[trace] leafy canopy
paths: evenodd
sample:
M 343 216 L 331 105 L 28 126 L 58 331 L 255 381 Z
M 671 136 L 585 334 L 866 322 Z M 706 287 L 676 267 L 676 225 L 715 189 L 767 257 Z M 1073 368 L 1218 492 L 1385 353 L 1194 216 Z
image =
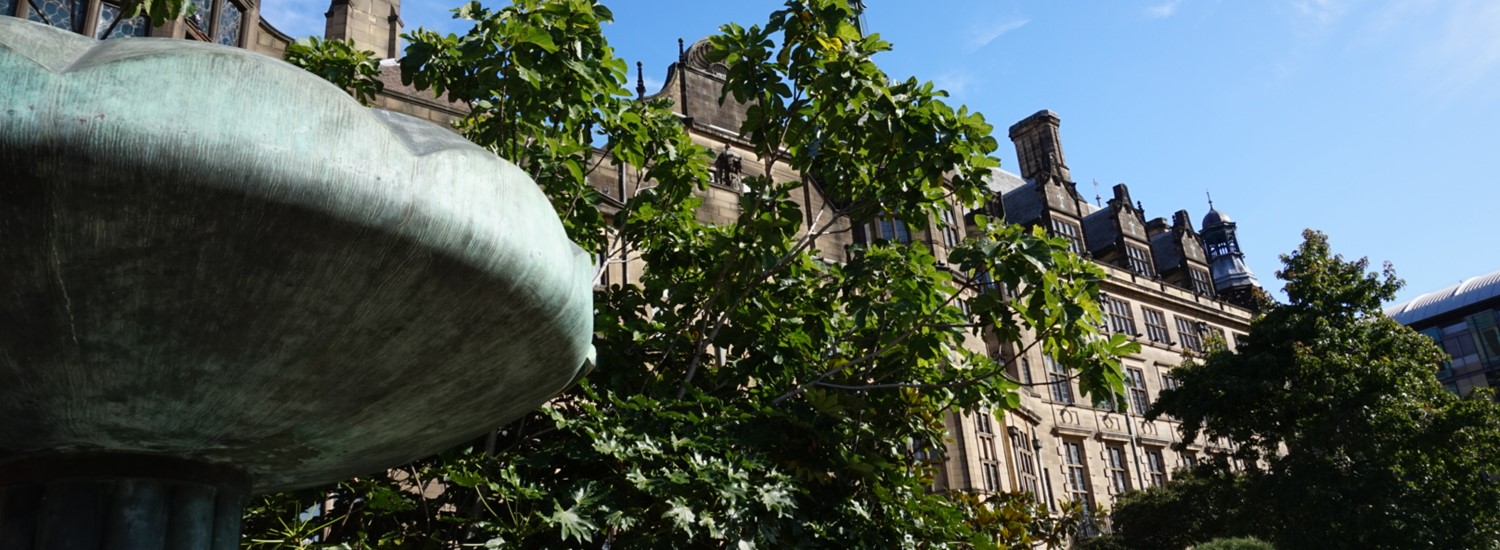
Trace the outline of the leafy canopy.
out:
M 339 87 L 367 107 L 383 89 L 384 85 L 378 78 L 380 71 L 379 62 L 373 51 L 359 51 L 352 40 L 330 39 L 321 39 L 317 37 L 308 37 L 288 45 L 283 58 L 288 62 L 317 75 Z
M 1256 467 L 1240 473 L 1209 469 L 1173 481 L 1163 490 L 1122 500 L 1114 515 L 1118 533 L 1143 547 L 1169 539 L 1173 547 L 1218 536 L 1257 535 L 1282 548 L 1314 548 L 1334 544 L 1360 548 L 1489 548 L 1500 546 L 1500 485 L 1486 481 L 1485 472 L 1500 472 L 1500 407 L 1483 391 L 1462 399 L 1444 390 L 1435 379 L 1436 370 L 1447 358 L 1432 341 L 1383 315 L 1380 304 L 1391 299 L 1402 284 L 1388 265 L 1380 274 L 1367 272 L 1366 260 L 1348 261 L 1331 252 L 1325 235 L 1309 230 L 1297 251 L 1282 258 L 1287 303 L 1276 305 L 1259 318 L 1235 351 L 1219 350 L 1174 370 L 1181 387 L 1163 392 L 1150 414 L 1170 414 L 1181 419 L 1184 442 L 1219 437 L 1238 445 L 1237 455 Z M 1197 502 L 1239 503 L 1228 507 L 1183 505 Z
M 276 541 L 296 540 L 285 533 L 334 519 L 322 541 L 381 546 L 464 543 L 540 547 L 609 545 L 615 548 L 699 547 L 1021 547 L 1065 540 L 1073 522 L 1049 519 L 1025 498 L 1002 498 L 986 509 L 972 498 L 933 494 L 930 468 L 919 452 L 943 445 L 942 415 L 1016 406 L 1018 383 L 1005 375 L 1007 366 L 967 346 L 984 332 L 1008 342 L 1029 333 L 1044 351 L 1079 369 L 1081 389 L 1101 401 L 1124 400 L 1118 357 L 1135 349 L 1122 337 L 1099 334 L 1098 268 L 1041 232 L 977 217 L 966 240 L 940 263 L 924 245 L 878 241 L 832 253 L 819 248 L 878 215 L 926 228 L 941 208 L 975 208 L 990 196 L 983 180 L 995 165 L 993 129 L 980 115 L 948 106 L 930 83 L 888 78 L 870 59 L 891 46 L 875 35 L 861 36 L 850 23 L 854 12 L 843 0 L 790 1 L 760 26 L 727 25 L 711 42 L 710 57 L 728 66 L 724 95 L 751 105 L 740 131 L 761 167 L 743 178 L 738 213 L 729 223 L 706 223 L 695 214 L 709 181 L 710 151 L 690 138 L 665 99 L 630 100 L 624 66 L 599 32 L 610 11 L 586 0 L 521 0 L 495 11 L 473 2 L 455 12 L 475 26 L 462 36 L 416 30 L 402 63 L 403 80 L 475 106 L 458 127 L 467 137 L 524 167 L 549 197 L 575 242 L 646 265 L 638 282 L 596 291 L 598 370 L 545 407 L 473 444 L 390 471 L 312 491 L 269 498 L 255 508 L 248 531 Z M 616 211 L 606 210 L 588 175 L 605 163 L 631 167 L 630 191 Z M 807 217 L 799 198 L 805 185 L 815 185 L 831 206 Z M 986 274 L 1016 293 L 1012 300 L 979 288 L 975 274 Z M 316 519 L 285 520 L 316 502 L 332 502 Z M 777 179 L 777 166 L 791 166 L 802 176 Z

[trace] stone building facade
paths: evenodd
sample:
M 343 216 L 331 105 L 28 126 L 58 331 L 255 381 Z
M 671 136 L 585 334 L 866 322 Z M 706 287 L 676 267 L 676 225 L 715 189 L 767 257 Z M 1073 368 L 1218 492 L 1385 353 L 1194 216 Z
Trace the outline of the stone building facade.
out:
M 997 198 L 986 209 L 1010 223 L 1038 225 L 1072 241 L 1075 252 L 1094 259 L 1109 277 L 1103 284 L 1108 330 L 1140 342 L 1141 352 L 1124 360 L 1129 403 L 1096 405 L 1081 400 L 1070 370 L 1044 356 L 1026 341 L 1006 343 L 976 336 L 967 344 L 1012 364 L 1011 377 L 1025 384 L 1019 409 L 992 413 L 950 414 L 945 421 L 950 435 L 939 452 L 932 452 L 936 489 L 988 493 L 1024 490 L 1053 505 L 1064 499 L 1079 499 L 1106 508 L 1119 492 L 1164 483 L 1176 468 L 1204 460 L 1227 460 L 1229 447 L 1208 441 L 1177 452 L 1178 430 L 1172 419 L 1146 420 L 1140 413 L 1164 389 L 1173 387 L 1172 367 L 1213 345 L 1233 346 L 1237 336 L 1249 330 L 1256 282 L 1244 264 L 1229 217 L 1213 209 L 1205 216 L 1201 233 L 1181 209 L 1168 218 L 1149 218 L 1124 184 L 1116 185 L 1108 203 L 1092 204 L 1079 194 L 1068 169 L 1056 114 L 1043 110 L 1009 128 L 1019 159 L 1019 175 L 996 169 L 989 183 Z M 705 222 L 728 222 L 737 218 L 741 178 L 757 175 L 764 169 L 738 131 L 746 109 L 731 98 L 718 103 L 726 67 L 707 61 L 705 41 L 683 50 L 656 96 L 670 98 L 694 140 L 718 154 L 697 216 Z M 327 37 L 353 39 L 358 47 L 386 57 L 382 79 L 387 86 L 374 105 L 445 124 L 463 115 L 464 107 L 400 85 L 394 60 L 401 53 L 399 0 L 333 0 L 327 15 Z M 110 36 L 150 36 L 219 42 L 281 57 L 291 39 L 259 17 L 259 0 L 196 0 L 199 16 L 154 28 L 140 20 L 116 25 Z M 878 238 L 925 244 L 941 259 L 962 234 L 969 213 L 956 207 L 940 217 L 951 226 L 908 227 L 896 220 L 835 229 L 815 244 L 832 261 L 842 261 L 850 244 Z M 0 0 L 0 14 L 28 18 L 97 37 L 109 28 L 118 9 L 107 0 L 33 0 L 50 13 L 37 13 L 27 0 Z M 592 174 L 593 184 L 605 196 L 606 215 L 613 215 L 645 183 L 637 173 L 605 165 Z M 631 283 L 646 268 L 625 249 L 600 256 L 601 285 Z M 808 182 L 796 197 L 804 212 L 804 229 L 833 212 L 816 182 Z M 777 164 L 770 175 L 778 181 L 797 181 L 803 178 L 788 166 Z
M 1172 448 L 1181 438 L 1172 419 L 1146 420 L 1141 413 L 1162 390 L 1175 384 L 1170 371 L 1186 357 L 1217 345 L 1234 346 L 1236 337 L 1248 331 L 1258 287 L 1239 250 L 1232 220 L 1219 211 L 1210 210 L 1200 233 L 1185 210 L 1150 220 L 1125 184 L 1114 186 L 1112 199 L 1096 206 L 1080 195 L 1069 174 L 1060 139 L 1060 118 L 1043 110 L 1009 129 L 1020 161 L 1020 175 L 995 170 L 989 185 L 998 198 L 986 209 L 1010 223 L 1040 225 L 1074 242 L 1074 251 L 1094 259 L 1109 276 L 1103 284 L 1109 332 L 1121 333 L 1141 344 L 1141 352 L 1124 360 L 1129 402 L 1120 406 L 1088 404 L 1079 395 L 1072 371 L 1042 355 L 1029 341 L 1005 342 L 973 337 L 968 345 L 1010 362 L 1012 378 L 1026 384 L 1019 409 L 967 415 L 952 412 L 945 421 L 950 435 L 940 452 L 933 453 L 937 488 L 989 493 L 1025 490 L 1054 505 L 1061 499 L 1080 499 L 1105 509 L 1120 492 L 1166 483 L 1175 469 L 1204 460 L 1229 460 L 1230 447 L 1218 442 L 1200 442 L 1180 452 Z M 700 221 L 729 223 L 736 219 L 740 177 L 759 175 L 762 169 L 737 131 L 746 106 L 718 101 L 726 67 L 708 61 L 704 41 L 689 47 L 670 68 L 663 88 L 654 97 L 670 98 L 696 142 L 718 153 L 713 182 L 701 195 Z M 941 217 L 955 226 L 906 227 L 899 222 L 880 222 L 833 233 L 817 244 L 830 261 L 843 261 L 847 245 L 878 238 L 924 243 L 940 259 L 965 231 L 966 212 L 956 207 Z M 615 208 L 639 186 L 638 174 L 605 168 L 596 173 L 595 185 Z M 606 272 L 599 284 L 630 283 L 645 267 L 624 252 L 600 259 Z M 798 199 L 803 206 L 804 228 L 831 211 L 815 181 L 807 183 Z M 798 181 L 798 173 L 778 164 L 771 174 L 779 181 Z
M 107 0 L 0 0 L 0 15 L 19 17 L 99 38 L 108 32 L 110 38 L 133 37 L 155 37 L 204 41 L 245 48 L 281 59 L 293 39 L 259 16 L 262 0 L 191 0 L 195 8 L 194 15 L 156 27 L 142 17 L 114 23 L 119 11 L 118 3 Z M 446 125 L 463 116 L 466 111 L 464 107 L 402 85 L 395 61 L 402 51 L 399 36 L 402 30 L 399 0 L 333 0 L 326 14 L 325 37 L 353 40 L 358 49 L 373 52 L 381 59 L 383 91 L 374 99 L 373 106 L 399 112 Z

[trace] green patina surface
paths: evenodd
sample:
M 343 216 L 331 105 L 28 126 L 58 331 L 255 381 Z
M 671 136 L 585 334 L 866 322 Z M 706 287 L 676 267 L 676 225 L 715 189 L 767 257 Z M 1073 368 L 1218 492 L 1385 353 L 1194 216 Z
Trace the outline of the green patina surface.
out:
M 234 466 L 248 472 L 254 492 L 298 487 L 370 472 L 446 448 L 532 409 L 570 384 L 592 358 L 591 258 L 568 241 L 548 201 L 521 170 L 441 128 L 405 116 L 361 107 L 334 87 L 281 61 L 237 49 L 181 41 L 134 39 L 101 42 L 8 17 L 0 17 L 0 374 L 0 463 L 62 453 L 146 453 Z

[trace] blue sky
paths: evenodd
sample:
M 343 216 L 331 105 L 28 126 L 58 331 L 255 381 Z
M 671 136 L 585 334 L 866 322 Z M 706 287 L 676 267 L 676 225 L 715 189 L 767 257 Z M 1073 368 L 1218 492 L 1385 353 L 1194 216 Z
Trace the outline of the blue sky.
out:
M 896 47 L 876 59 L 891 76 L 930 79 L 996 125 L 1003 168 L 1016 171 L 1015 155 L 1004 135 L 1008 125 L 1044 107 L 1060 114 L 1066 158 L 1082 194 L 1108 196 L 1114 183 L 1126 182 L 1151 218 L 1186 208 L 1197 222 L 1206 212 L 1205 191 L 1211 191 L 1217 207 L 1237 221 L 1248 262 L 1266 287 L 1279 295 L 1278 255 L 1294 249 L 1304 228 L 1322 229 L 1345 257 L 1368 257 L 1375 266 L 1390 260 L 1408 284 L 1399 301 L 1500 268 L 1500 243 L 1491 214 L 1500 203 L 1500 182 L 1489 165 L 1500 157 L 1500 3 L 1487 0 L 1169 0 L 1076 2 L 947 0 L 913 1 L 868 0 L 867 25 Z M 681 37 L 692 42 L 726 22 L 761 23 L 781 2 L 758 0 L 734 1 L 634 0 L 609 3 L 617 19 L 606 32 L 622 58 L 644 62 L 648 88 L 658 89 Z M 265 0 L 263 17 L 294 37 L 321 33 L 328 0 Z M 428 26 L 459 32 L 465 27 L 449 19 L 447 2 L 406 0 L 403 15 L 407 27 Z

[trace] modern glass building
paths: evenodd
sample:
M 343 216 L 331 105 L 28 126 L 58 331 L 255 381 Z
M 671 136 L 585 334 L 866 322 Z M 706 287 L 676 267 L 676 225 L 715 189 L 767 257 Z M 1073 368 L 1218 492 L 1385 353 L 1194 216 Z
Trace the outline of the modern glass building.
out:
M 1386 309 L 1386 315 L 1432 338 L 1451 356 L 1451 360 L 1442 366 L 1438 376 L 1449 390 L 1465 396 L 1475 387 L 1488 387 L 1500 389 L 1500 270 L 1468 279 L 1456 285 L 1422 295 L 1408 302 Z

